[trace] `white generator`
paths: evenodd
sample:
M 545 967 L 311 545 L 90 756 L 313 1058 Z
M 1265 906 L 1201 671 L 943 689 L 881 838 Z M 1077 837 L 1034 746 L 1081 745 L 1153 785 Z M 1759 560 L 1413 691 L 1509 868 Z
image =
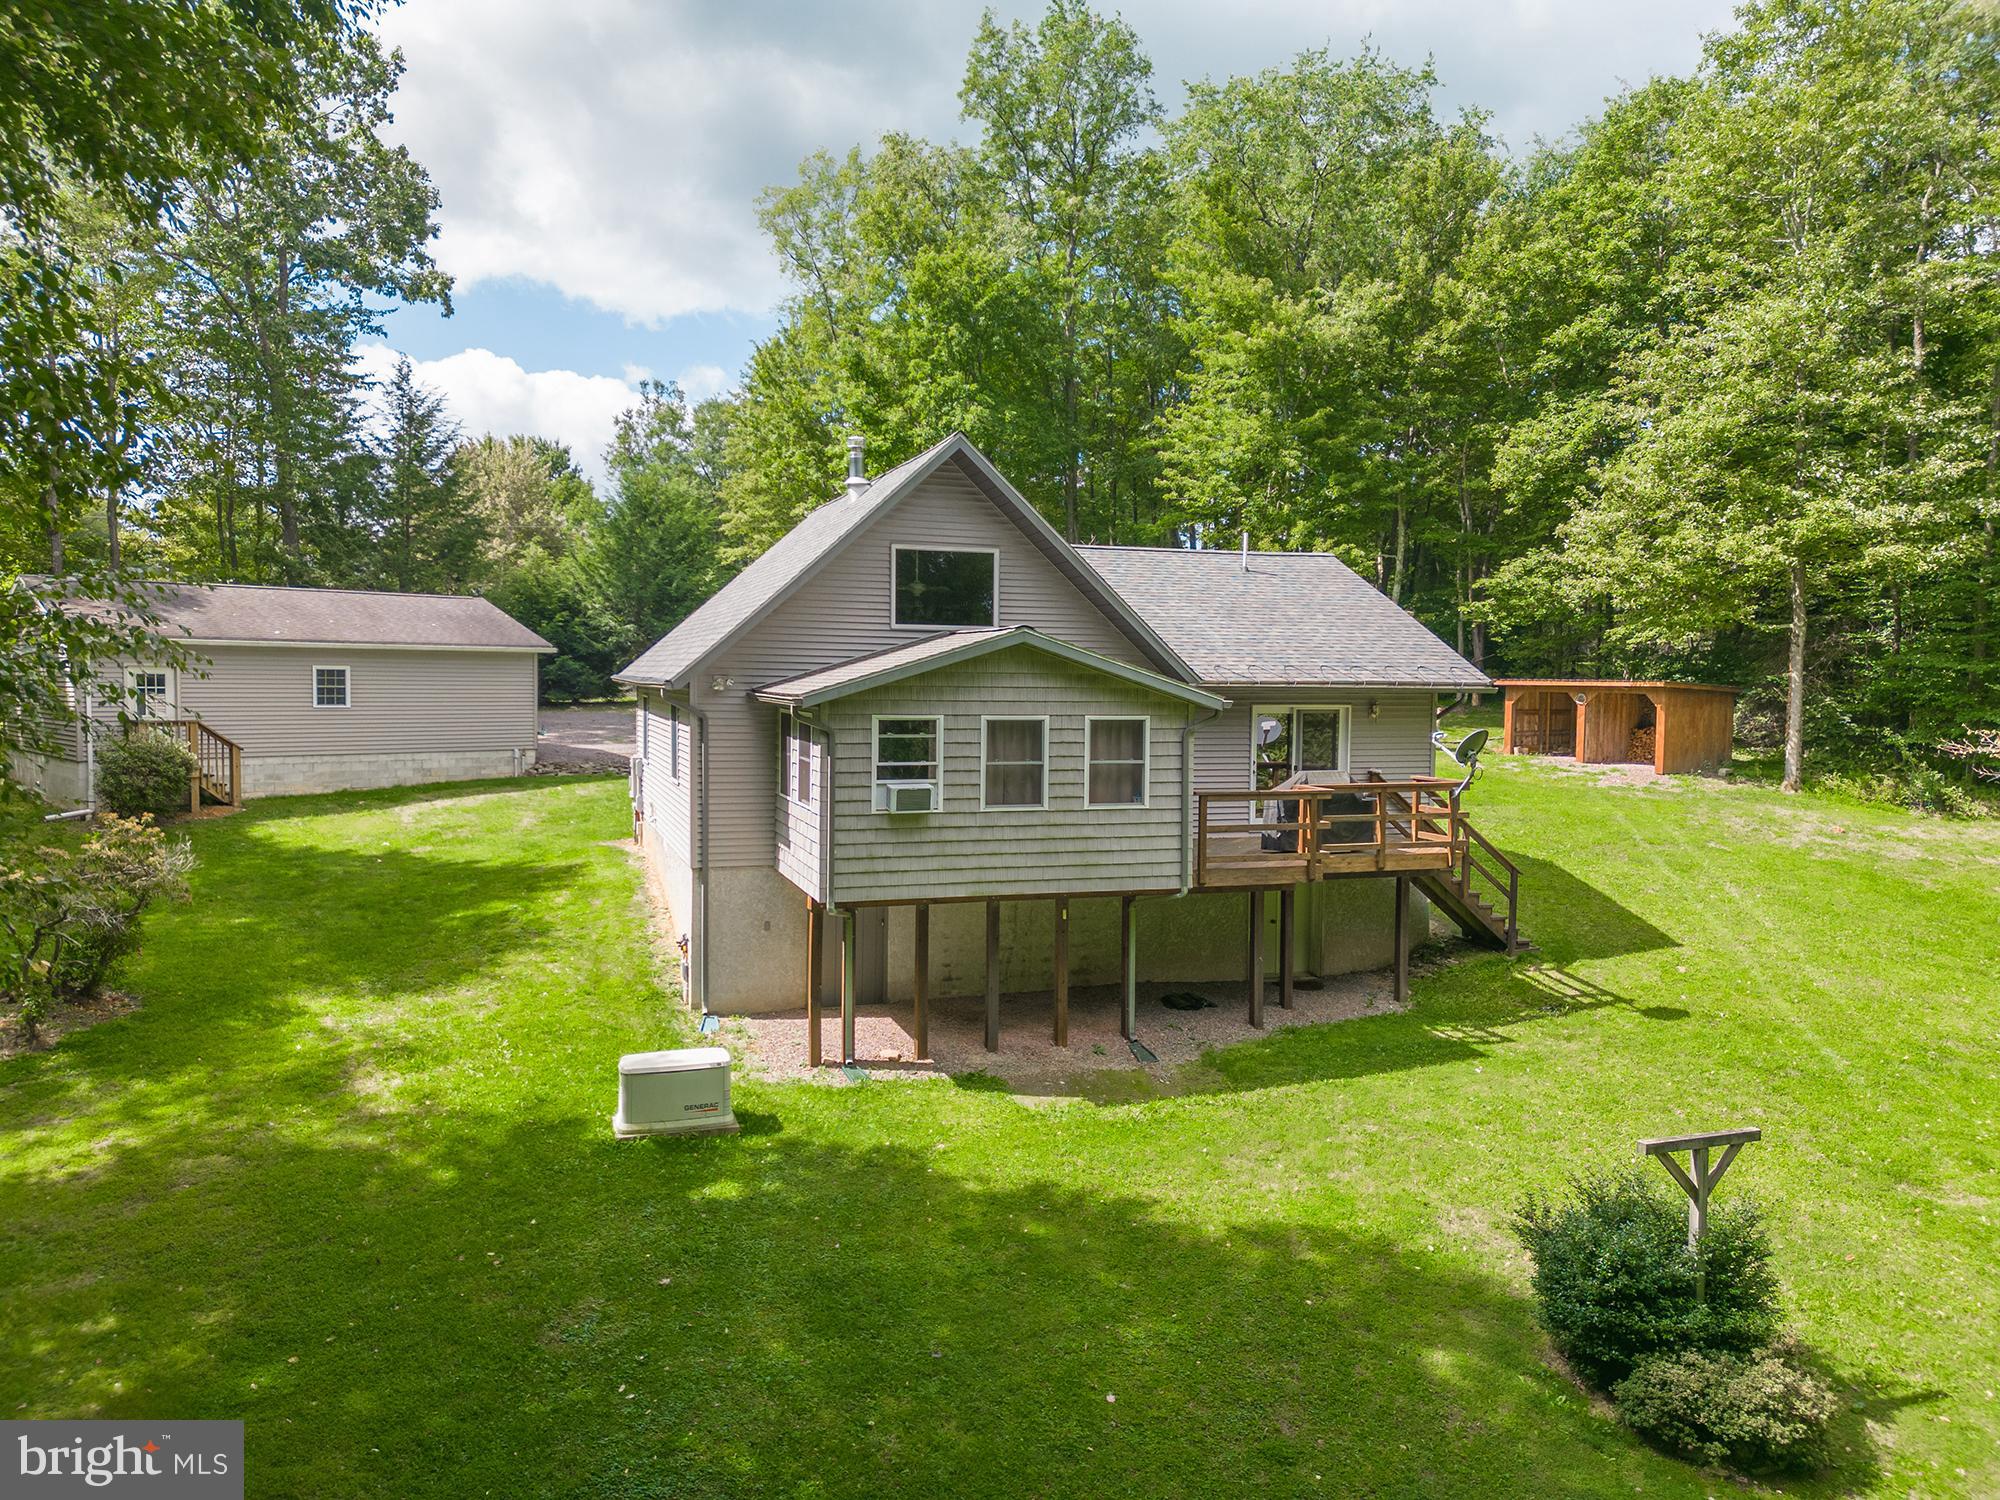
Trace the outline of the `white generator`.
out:
M 621 1139 L 670 1134 L 732 1133 L 740 1129 L 731 1109 L 730 1088 L 731 1057 L 726 1047 L 714 1046 L 623 1055 L 619 1063 L 619 1104 L 612 1121 L 615 1135 Z

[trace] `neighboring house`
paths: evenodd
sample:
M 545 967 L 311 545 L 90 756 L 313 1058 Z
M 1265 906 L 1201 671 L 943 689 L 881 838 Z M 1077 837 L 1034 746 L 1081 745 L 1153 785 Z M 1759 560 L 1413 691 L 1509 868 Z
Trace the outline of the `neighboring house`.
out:
M 203 759 L 203 795 L 213 800 L 519 774 L 536 759 L 538 659 L 555 648 L 483 598 L 250 585 L 148 585 L 158 635 L 179 647 L 183 665 L 164 658 L 97 663 L 94 686 L 57 730 L 56 755 L 14 754 L 9 775 L 61 806 L 90 803 L 96 749 L 134 718 L 159 720 L 188 735 Z M 88 611 L 102 606 L 80 601 L 63 607 Z
M 1056 991 L 1061 1018 L 1067 983 L 1126 982 L 1128 1035 L 1136 976 L 1196 982 L 1262 973 L 1271 952 L 1288 991 L 1296 968 L 1324 974 L 1390 963 L 1427 923 L 1426 893 L 1479 937 L 1512 945 L 1511 915 L 1475 898 L 1465 857 L 1470 835 L 1450 784 L 1433 777 L 1432 731 L 1439 694 L 1491 689 L 1487 678 L 1332 556 L 1073 546 L 1064 541 L 965 438 L 956 435 L 870 482 L 853 441 L 847 493 L 821 506 L 618 676 L 640 694 L 634 792 L 640 829 L 680 931 L 690 995 L 711 1012 L 789 1009 L 834 993 L 854 1002 L 986 993 L 992 1046 L 1001 991 Z

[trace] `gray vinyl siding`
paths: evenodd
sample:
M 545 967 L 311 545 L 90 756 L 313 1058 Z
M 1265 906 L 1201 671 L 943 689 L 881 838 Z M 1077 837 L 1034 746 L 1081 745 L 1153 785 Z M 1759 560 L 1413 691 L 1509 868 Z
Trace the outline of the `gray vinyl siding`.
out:
M 179 708 L 239 744 L 245 757 L 534 749 L 537 733 L 537 662 L 532 652 L 371 649 L 364 647 L 203 646 L 204 663 L 181 671 L 178 686 Z M 349 668 L 349 708 L 313 707 L 313 672 L 319 665 Z
M 1190 712 L 1184 703 L 1023 647 L 949 667 L 828 705 L 822 712 L 835 741 L 831 893 L 838 902 L 970 896 L 1179 889 L 1182 873 L 1182 730 Z M 942 812 L 930 815 L 887 815 L 873 812 L 873 719 L 877 716 L 936 715 L 942 719 Z M 981 716 L 1048 717 L 1046 809 L 981 809 Z M 1151 723 L 1148 805 L 1142 808 L 1086 809 L 1085 718 L 1090 715 L 1146 715 Z
M 1232 701 L 1219 717 L 1196 727 L 1194 743 L 1194 783 L 1196 789 L 1246 789 L 1252 786 L 1252 716 L 1260 706 L 1345 705 L 1349 707 L 1349 773 L 1358 779 L 1372 770 L 1391 780 L 1431 774 L 1435 763 L 1430 739 L 1435 701 L 1434 693 L 1235 685 L 1211 689 Z M 1246 820 L 1248 803 L 1216 803 L 1210 812 L 1211 823 Z M 1372 719 L 1367 709 L 1372 700 L 1379 711 Z
M 1151 665 L 1123 629 L 1080 592 L 955 465 L 947 465 L 846 545 L 792 595 L 724 652 L 702 665 L 693 682 L 695 699 L 709 715 L 712 798 L 709 811 L 712 861 L 716 866 L 771 867 L 776 856 L 775 766 L 778 711 L 748 697 L 759 686 L 936 633 L 892 626 L 891 546 L 991 547 L 999 553 L 999 624 L 1030 625 L 1066 641 L 1133 664 Z
M 645 818 L 667 849 L 693 864 L 693 810 L 692 716 L 685 704 L 674 703 L 673 697 L 648 688 L 640 693 L 637 709 Z
M 817 733 L 809 730 L 809 802 L 801 805 L 792 794 L 794 781 L 792 768 L 787 767 L 785 792 L 773 794 L 776 810 L 776 861 L 778 870 L 795 885 L 816 899 L 825 899 L 824 841 L 822 827 L 826 803 L 824 748 Z M 774 766 L 773 779 L 775 785 L 778 773 Z

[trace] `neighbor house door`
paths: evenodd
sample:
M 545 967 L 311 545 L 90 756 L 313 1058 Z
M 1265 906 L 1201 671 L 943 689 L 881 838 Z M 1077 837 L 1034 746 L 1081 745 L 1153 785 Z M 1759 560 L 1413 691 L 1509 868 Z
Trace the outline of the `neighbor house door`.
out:
M 135 666 L 126 668 L 126 711 L 138 718 L 179 718 L 177 670 L 169 667 Z

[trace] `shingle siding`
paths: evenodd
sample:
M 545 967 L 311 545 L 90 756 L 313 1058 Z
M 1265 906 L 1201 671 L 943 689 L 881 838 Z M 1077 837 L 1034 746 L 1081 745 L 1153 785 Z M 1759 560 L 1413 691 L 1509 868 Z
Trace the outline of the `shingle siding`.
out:
M 1178 889 L 1183 872 L 1181 736 L 1189 711 L 1184 703 L 1021 647 L 937 671 L 829 704 L 823 713 L 835 741 L 831 892 L 836 901 L 939 899 L 955 896 Z M 941 717 L 942 812 L 926 815 L 890 815 L 873 812 L 873 719 L 880 715 Z M 982 716 L 1048 717 L 1046 809 L 981 809 Z M 1085 716 L 1141 714 L 1150 719 L 1149 799 L 1145 808 L 1086 808 Z

